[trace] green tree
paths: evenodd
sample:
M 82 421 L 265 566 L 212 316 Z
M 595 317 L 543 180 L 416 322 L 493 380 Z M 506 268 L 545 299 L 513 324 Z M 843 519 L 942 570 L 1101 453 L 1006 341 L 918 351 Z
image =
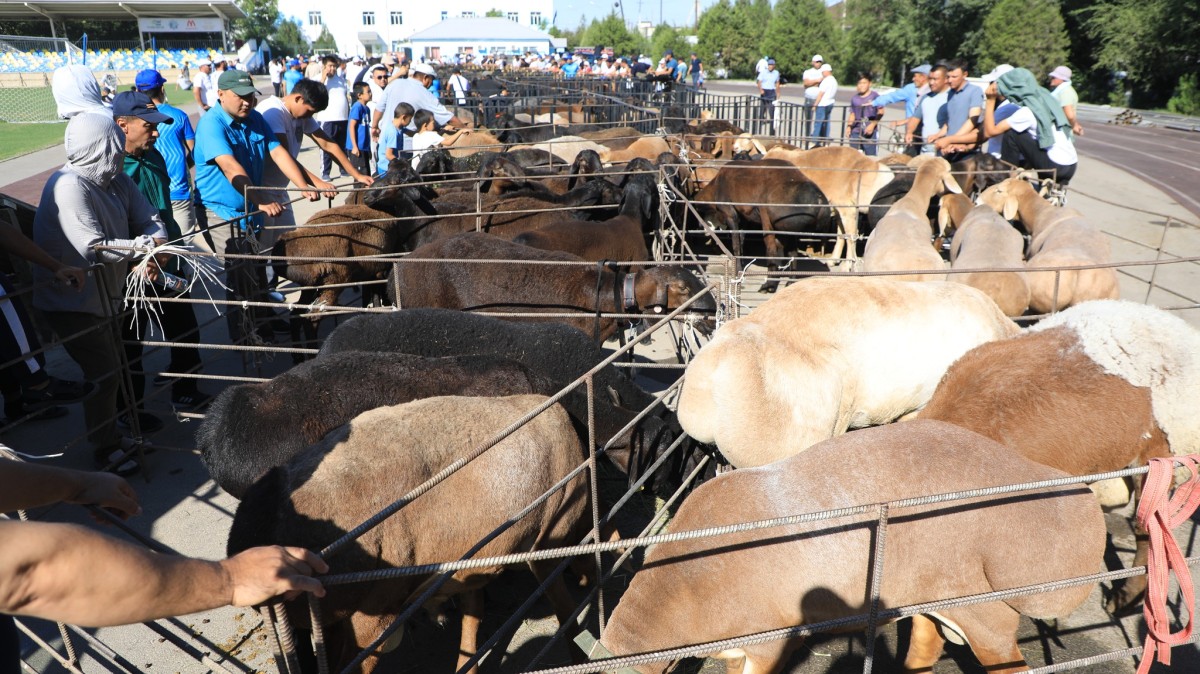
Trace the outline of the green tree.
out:
M 1127 73 L 1127 83 L 1134 106 L 1161 107 L 1172 93 L 1183 86 L 1182 78 L 1197 71 L 1196 53 L 1200 53 L 1200 23 L 1194 19 L 1200 15 L 1200 0 L 1101 0 L 1092 6 L 1079 10 L 1088 33 L 1097 43 L 1096 57 L 1101 76 L 1108 77 L 1119 71 Z
M 501 10 L 496 8 L 492 8 L 485 13 L 485 17 L 505 18 L 505 13 Z
M 831 17 L 822 0 L 778 0 L 762 40 L 763 49 L 777 62 L 777 67 L 789 81 L 797 82 L 809 64 L 809 58 L 815 53 L 821 53 L 828 63 L 835 66 L 835 73 L 844 79 L 846 69 L 838 63 L 838 36 Z
M 923 20 L 914 0 L 858 0 L 850 4 L 846 17 L 847 30 L 844 60 L 848 77 L 858 72 L 872 73 L 880 84 L 902 85 L 907 69 L 924 61 L 930 61 L 933 53 L 930 21 Z
M 999 0 L 983 22 L 983 30 L 979 43 L 979 58 L 975 71 L 983 74 L 1002 62 L 1030 70 L 1040 81 L 1053 68 L 1065 62 L 1069 43 L 1057 0 Z
M 719 0 L 702 13 L 698 25 L 697 33 L 698 41 L 697 50 L 700 57 L 706 61 L 706 69 L 714 70 L 722 64 L 733 77 L 745 77 L 752 73 L 754 64 L 760 56 L 758 46 L 758 42 L 754 40 L 744 14 L 736 11 L 729 0 Z M 721 54 L 720 64 L 715 58 L 717 52 Z
M 285 19 L 280 22 L 269 41 L 274 48 L 273 52 L 292 55 L 310 52 L 309 44 L 298 23 Z
M 660 24 L 655 29 L 650 38 L 650 55 L 657 58 L 664 54 L 667 50 L 671 50 L 677 58 L 686 59 L 692 50 L 692 48 L 681 31 L 665 24 Z
M 323 23 L 321 33 L 313 43 L 313 48 L 319 52 L 326 53 L 334 53 L 338 52 L 336 40 L 325 24 Z
M 979 54 L 978 43 L 983 30 L 982 25 L 988 13 L 995 4 L 997 0 L 915 0 L 919 17 L 930 25 L 933 48 L 932 54 L 936 58 L 962 58 L 968 62 L 970 72 L 985 73 L 976 66 Z M 1018 25 L 1024 27 L 1028 25 L 1023 18 Z
M 261 40 L 272 35 L 276 32 L 280 17 L 277 0 L 237 0 L 237 5 L 247 14 L 246 18 L 234 20 L 233 27 L 235 36 L 241 40 L 256 39 Z
M 736 19 L 742 27 L 751 45 L 759 45 L 772 15 L 772 8 L 769 0 L 735 0 L 733 8 Z
M 619 16 L 611 12 L 606 18 L 598 20 L 593 20 L 584 33 L 581 39 L 581 44 L 585 46 L 592 46 L 601 45 L 612 48 L 617 55 L 635 55 L 644 51 L 647 46 L 644 39 L 639 35 L 628 28 Z

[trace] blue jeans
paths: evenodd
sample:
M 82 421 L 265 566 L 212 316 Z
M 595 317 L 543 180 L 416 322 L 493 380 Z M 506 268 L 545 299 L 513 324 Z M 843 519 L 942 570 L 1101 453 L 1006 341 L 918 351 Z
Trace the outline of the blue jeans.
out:
M 813 132 L 813 136 L 817 138 L 828 138 L 829 134 L 829 123 L 830 115 L 833 105 L 827 106 L 817 106 L 815 110 Z
M 864 127 L 860 126 L 856 126 L 850 129 L 849 138 L 849 146 L 853 148 L 860 149 L 868 156 L 877 156 L 877 140 L 878 128 L 869 136 L 863 135 Z

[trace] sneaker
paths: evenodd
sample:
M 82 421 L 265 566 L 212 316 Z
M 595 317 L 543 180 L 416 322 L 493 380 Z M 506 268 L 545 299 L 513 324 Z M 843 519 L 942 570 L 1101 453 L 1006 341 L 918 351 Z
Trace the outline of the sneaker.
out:
M 276 303 L 287 303 L 284 295 L 276 290 L 272 290 L 266 293 L 266 297 L 268 301 Z
M 330 176 L 327 174 L 322 174 L 320 177 L 322 181 L 328 182 L 331 180 Z
M 151 414 L 144 412 L 138 412 L 138 419 L 140 430 L 143 434 L 155 433 L 163 429 L 164 423 L 161 419 Z M 131 430 L 130 418 L 127 412 L 119 416 L 117 422 L 118 429 L 126 430 Z
M 51 377 L 47 386 L 40 389 L 25 389 L 22 396 L 22 402 L 26 408 L 35 409 L 60 403 L 72 403 L 81 401 L 90 395 L 96 388 L 94 383 L 63 380 Z
M 193 389 L 172 394 L 172 406 L 190 409 L 198 409 L 207 405 L 211 400 L 213 396 L 197 389 Z
M 159 387 L 174 384 L 177 380 L 176 378 L 160 374 L 153 377 L 153 386 Z

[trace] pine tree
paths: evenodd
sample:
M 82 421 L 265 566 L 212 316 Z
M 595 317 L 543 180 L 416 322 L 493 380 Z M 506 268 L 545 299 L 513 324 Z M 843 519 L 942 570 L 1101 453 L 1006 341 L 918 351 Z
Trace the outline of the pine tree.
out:
M 601 20 L 593 20 L 581 38 L 581 44 L 591 46 L 601 45 L 612 48 L 616 55 L 636 55 L 645 51 L 647 46 L 645 40 L 639 35 L 629 30 L 622 19 L 614 13 L 610 13 L 607 17 Z
M 1040 80 L 1056 66 L 1064 64 L 1069 43 L 1057 2 L 1053 0 L 999 0 L 985 19 L 979 43 L 979 61 L 974 70 L 982 75 L 1002 62 L 1029 69 Z
M 289 20 L 282 20 L 270 40 L 273 47 L 273 53 L 288 54 L 292 55 L 310 52 L 308 42 L 297 23 Z
M 701 15 L 698 27 L 698 54 L 702 60 L 706 60 L 706 69 L 711 71 L 720 67 L 715 59 L 717 53 L 721 53 L 721 62 L 733 77 L 744 77 L 753 73 L 753 66 L 760 56 L 758 47 L 759 43 L 746 23 L 746 14 L 736 11 L 730 0 L 720 0 L 711 6 Z
M 322 24 L 322 29 L 320 34 L 317 39 L 313 42 L 313 46 L 318 52 L 327 53 L 334 53 L 338 52 L 336 40 L 326 25 Z
M 779 0 L 775 7 L 762 40 L 765 51 L 776 60 L 778 69 L 789 81 L 798 82 L 803 72 L 809 65 L 811 56 L 819 52 L 835 69 L 835 74 L 845 78 L 845 68 L 837 62 L 839 38 L 823 0 Z
M 847 27 L 845 59 L 846 75 L 862 72 L 872 73 L 879 84 L 903 85 L 901 73 L 923 61 L 930 61 L 933 51 L 931 22 L 921 15 L 914 0 L 857 0 L 849 5 L 846 18 Z

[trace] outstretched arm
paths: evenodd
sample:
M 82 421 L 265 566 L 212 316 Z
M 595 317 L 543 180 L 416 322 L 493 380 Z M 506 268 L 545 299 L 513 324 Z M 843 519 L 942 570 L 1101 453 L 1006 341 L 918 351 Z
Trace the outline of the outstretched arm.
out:
M 0 512 L 10 512 L 20 509 L 28 509 L 61 502 L 100 506 L 114 511 L 122 517 L 137 515 L 141 511 L 136 494 L 124 479 L 111 473 L 82 471 L 46 466 L 14 460 L 0 459 Z
M 126 624 L 197 612 L 227 605 L 250 606 L 280 595 L 289 598 L 307 590 L 323 597 L 325 589 L 310 575 L 329 570 L 322 559 L 302 548 L 256 547 L 220 562 L 157 554 L 77 526 L 34 522 L 0 521 L 0 538 L 7 543 L 0 548 L 0 613 L 38 617 L 91 627 Z

